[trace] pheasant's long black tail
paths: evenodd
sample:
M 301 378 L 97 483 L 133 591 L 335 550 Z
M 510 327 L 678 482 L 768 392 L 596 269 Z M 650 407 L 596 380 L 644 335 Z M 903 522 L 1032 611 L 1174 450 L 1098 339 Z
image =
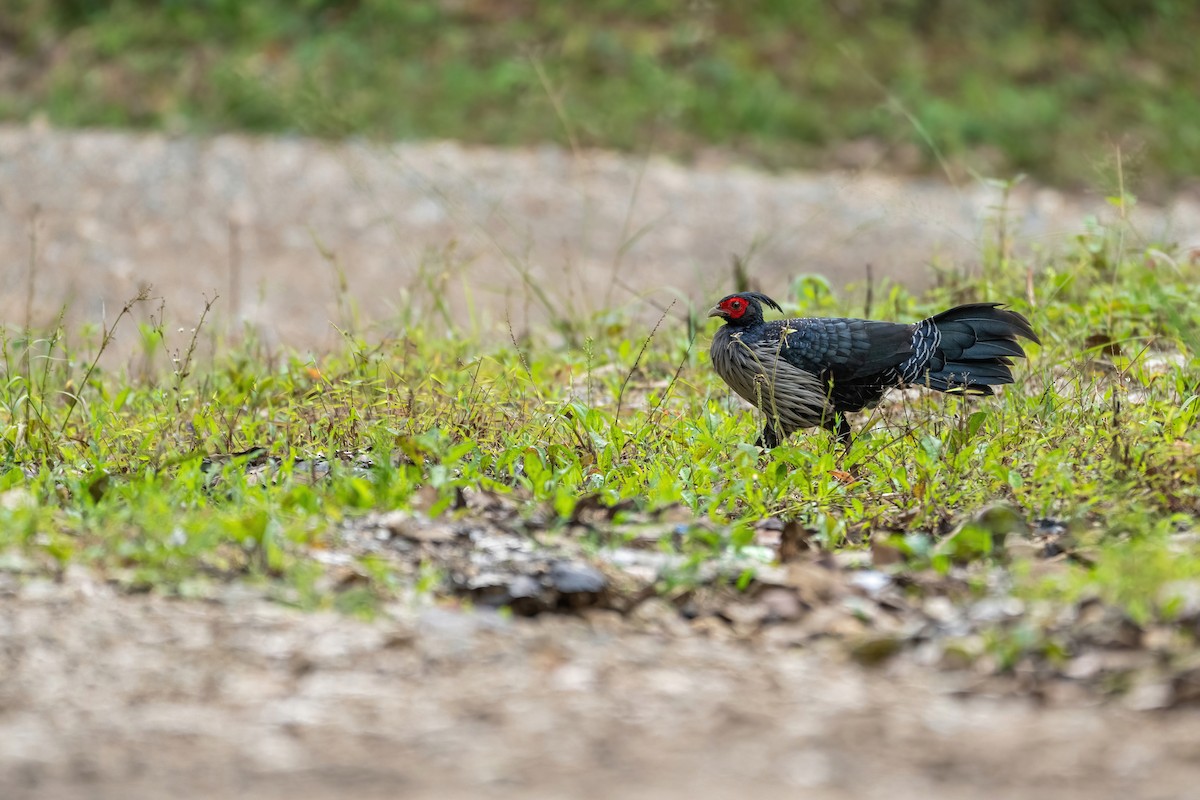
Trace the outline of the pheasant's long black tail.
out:
M 920 322 L 914 337 L 915 354 L 901 367 L 909 381 L 938 390 L 993 395 L 991 386 L 1012 383 L 1011 358 L 1026 356 L 1019 339 L 1040 343 L 1028 320 L 1019 313 L 1001 308 L 999 303 L 964 304 Z

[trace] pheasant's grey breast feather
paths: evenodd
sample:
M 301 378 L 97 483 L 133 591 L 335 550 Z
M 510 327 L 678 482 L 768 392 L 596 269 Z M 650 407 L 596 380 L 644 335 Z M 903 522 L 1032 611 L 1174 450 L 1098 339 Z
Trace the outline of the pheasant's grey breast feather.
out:
M 723 326 L 714 337 L 710 353 L 714 368 L 724 381 L 741 397 L 790 430 L 822 424 L 835 415 L 827 395 L 827 389 L 816 374 L 800 367 L 781 356 L 782 347 L 778 336 L 750 336 Z

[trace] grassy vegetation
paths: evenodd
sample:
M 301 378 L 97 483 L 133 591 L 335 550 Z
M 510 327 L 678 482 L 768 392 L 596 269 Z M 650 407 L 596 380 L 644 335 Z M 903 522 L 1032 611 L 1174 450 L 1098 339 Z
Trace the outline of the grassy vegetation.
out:
M 438 137 L 502 144 L 541 142 L 684 154 L 717 144 L 772 166 L 819 166 L 838 161 L 838 147 L 857 141 L 855 163 L 1003 175 L 1025 171 L 1047 180 L 1094 186 L 1112 173 L 1106 154 L 1119 144 L 1147 191 L 1200 173 L 1200 71 L 1195 68 L 1195 43 L 1200 34 L 1200 6 L 1186 0 L 1120 3 L 1078 0 L 996 3 L 945 3 L 928 0 L 871 0 L 853 3 L 639 1 L 433 0 L 194 0 L 12 0 L 0 21 L 0 119 L 26 119 L 43 112 L 54 124 L 152 127 L 190 131 L 241 130 L 387 138 Z
M 869 419 L 846 458 L 824 433 L 801 434 L 768 455 L 751 446 L 757 423 L 708 369 L 702 319 L 667 316 L 653 332 L 610 314 L 575 323 L 576 345 L 537 335 L 518 344 L 488 331 L 455 330 L 450 337 L 401 319 L 402 338 L 347 338 L 342 348 L 313 361 L 244 341 L 201 358 L 194 347 L 208 320 L 165 321 L 162 309 L 134 333 L 138 299 L 105 330 L 4 331 L 0 418 L 0 561 L 9 569 L 53 575 L 81 563 L 128 587 L 188 592 L 198 584 L 248 580 L 302 605 L 366 608 L 421 588 L 372 557 L 359 558 L 351 603 L 341 587 L 322 584 L 320 552 L 337 547 L 337 524 L 374 510 L 419 506 L 433 517 L 471 513 L 456 509 L 461 489 L 481 489 L 511 498 L 543 537 L 569 536 L 572 514 L 583 501 L 633 510 L 686 509 L 685 533 L 660 544 L 699 563 L 745 548 L 764 517 L 798 521 L 827 551 L 889 546 L 901 555 L 891 569 L 900 575 L 949 570 L 954 562 L 998 564 L 1011 556 L 983 524 L 946 538 L 955 523 L 1002 499 L 1026 519 L 1051 518 L 1068 530 L 1072 557 L 1047 574 L 1033 558 L 1018 558 L 1011 571 L 1019 594 L 1058 602 L 1096 595 L 1142 619 L 1175 612 L 1159 591 L 1170 580 L 1200 578 L 1200 544 L 1194 536 L 1200 508 L 1200 263 L 1175 252 L 1125 250 L 1120 229 L 1082 234 L 1075 250 L 1035 274 L 994 251 L 982 276 L 945 276 L 941 286 L 922 298 L 891 286 L 873 286 L 871 316 L 913 320 L 955 302 L 1001 298 L 1030 317 L 1045 343 L 1017 368 L 1018 384 L 994 399 L 975 401 L 935 395 L 899 396 Z M 836 297 L 820 279 L 805 278 L 789 289 L 785 305 L 798 314 L 863 314 L 864 286 Z M 138 335 L 144 351 L 134 372 L 109 372 L 96 359 L 114 335 Z M 251 481 L 244 466 L 253 447 L 283 459 L 274 481 Z M 627 536 L 619 513 L 593 547 L 617 545 Z M 298 460 L 327 456 L 330 474 L 319 481 Z M 365 468 L 344 453 L 370 457 Z

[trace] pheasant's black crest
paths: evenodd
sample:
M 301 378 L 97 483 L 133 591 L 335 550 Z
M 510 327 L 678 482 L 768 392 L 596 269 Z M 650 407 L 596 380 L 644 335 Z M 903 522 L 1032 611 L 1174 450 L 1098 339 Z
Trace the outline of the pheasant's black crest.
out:
M 764 412 L 768 421 L 758 444 L 772 448 L 797 429 L 821 426 L 836 432 L 840 440 L 848 444 L 851 430 L 845 414 L 875 405 L 889 388 L 908 386 L 989 395 L 993 386 L 1012 382 L 1011 358 L 1025 356 L 1019 338 L 1040 343 L 1026 318 L 993 302 L 959 306 L 911 325 L 846 318 L 803 318 L 765 322 L 763 305 L 783 311 L 773 299 L 759 292 L 742 292 L 724 297 L 708 314 L 726 320 L 713 341 L 710 353 L 715 370 L 734 391 Z
M 766 305 L 782 313 L 782 308 L 772 298 L 762 293 L 749 291 L 726 296 L 710 311 L 710 316 L 719 316 L 725 319 L 729 324 L 737 326 L 744 326 L 761 322 L 763 318 L 762 306 Z

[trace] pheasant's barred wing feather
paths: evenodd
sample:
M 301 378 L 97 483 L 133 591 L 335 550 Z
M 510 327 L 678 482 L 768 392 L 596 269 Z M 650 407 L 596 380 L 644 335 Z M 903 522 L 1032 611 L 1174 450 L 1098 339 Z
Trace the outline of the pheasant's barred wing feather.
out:
M 943 391 L 965 390 L 972 393 L 991 394 L 990 386 L 1013 383 L 1012 358 L 1026 356 L 1019 338 L 1040 343 L 1028 321 L 1018 313 L 1004 309 L 993 303 L 980 303 L 960 306 L 941 313 L 921 323 L 921 327 L 932 323 L 940 339 L 936 352 L 916 370 L 923 375 L 916 380 Z
M 780 335 L 785 337 L 786 345 L 781 348 L 781 355 L 791 364 L 816 374 L 827 375 L 837 381 L 857 380 L 887 373 L 912 356 L 913 325 L 842 318 L 789 319 L 781 323 Z

